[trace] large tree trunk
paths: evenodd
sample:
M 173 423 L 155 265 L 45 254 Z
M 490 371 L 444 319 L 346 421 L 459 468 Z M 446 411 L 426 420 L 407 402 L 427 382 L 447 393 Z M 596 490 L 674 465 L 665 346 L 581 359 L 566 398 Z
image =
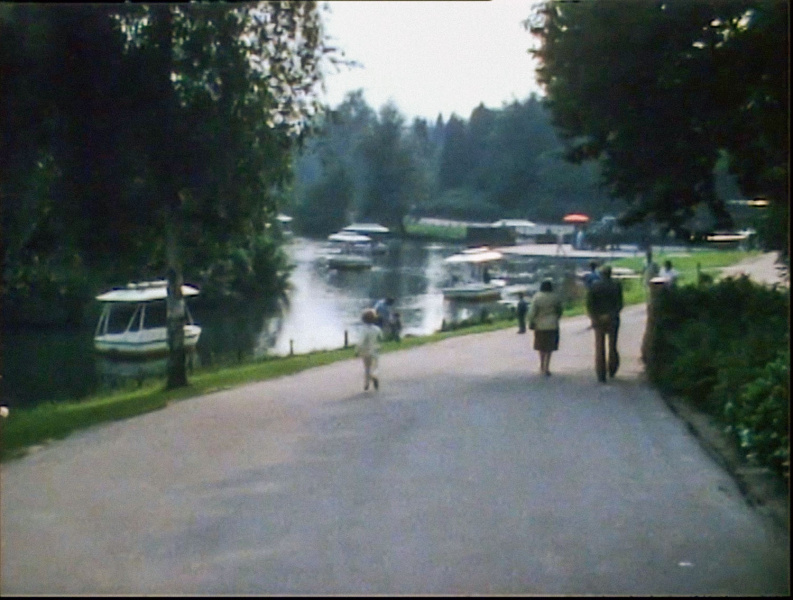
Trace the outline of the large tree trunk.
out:
M 175 96 L 171 80 L 173 60 L 172 31 L 173 27 L 171 8 L 169 4 L 151 6 L 153 21 L 153 39 L 160 54 L 159 71 L 152 75 L 159 78 L 161 110 L 160 143 L 154 150 L 154 158 L 158 173 L 158 183 L 162 192 L 163 209 L 165 213 L 165 240 L 167 271 L 167 342 L 169 351 L 167 365 L 167 388 L 175 388 L 187 385 L 186 366 L 186 355 L 184 343 L 185 305 L 182 293 L 183 274 L 180 253 L 181 235 L 181 201 L 179 193 L 179 182 L 174 169 L 174 150 L 176 123 Z
M 167 339 L 169 351 L 167 365 L 167 388 L 173 388 L 187 385 L 186 366 L 186 354 L 184 340 L 184 328 L 186 321 L 185 303 L 182 292 L 183 276 L 179 253 L 178 221 L 179 217 L 179 210 L 170 210 L 166 244 L 168 271 L 167 302 Z

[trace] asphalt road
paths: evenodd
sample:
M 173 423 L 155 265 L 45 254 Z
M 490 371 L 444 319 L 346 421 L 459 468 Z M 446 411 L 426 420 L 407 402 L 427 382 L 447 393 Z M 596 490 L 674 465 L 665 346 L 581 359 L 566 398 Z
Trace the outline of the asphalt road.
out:
M 644 381 L 638 356 L 644 324 L 644 306 L 624 310 L 621 337 L 622 367 L 615 381 L 599 385 L 593 369 L 593 336 L 585 318 L 565 319 L 550 378 L 540 377 L 530 335 L 516 335 L 515 329 L 455 338 L 381 357 L 381 390 L 362 392 L 362 364 L 351 360 L 178 403 L 158 412 L 86 430 L 1 466 L 0 594 L 174 594 L 333 595 L 348 594 L 705 595 L 789 595 L 789 537 L 751 509 L 728 474 L 706 453 L 681 421 Z

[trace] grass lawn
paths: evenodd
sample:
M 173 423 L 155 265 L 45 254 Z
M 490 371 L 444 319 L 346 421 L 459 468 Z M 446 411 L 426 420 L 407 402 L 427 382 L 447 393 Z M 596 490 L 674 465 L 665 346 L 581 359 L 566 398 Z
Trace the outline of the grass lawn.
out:
M 104 422 L 123 419 L 163 408 L 171 402 L 179 401 L 252 382 L 288 375 L 310 368 L 354 357 L 354 348 L 322 351 L 282 358 L 278 357 L 262 359 L 239 365 L 216 368 L 199 369 L 189 377 L 190 383 L 187 387 L 166 391 L 161 380 L 149 382 L 140 387 L 88 398 L 79 401 L 46 403 L 30 409 L 19 409 L 0 421 L 0 459 L 4 460 L 22 455 L 30 447 L 67 436 L 73 431 Z M 734 251 L 697 251 L 685 256 L 656 254 L 655 259 L 661 263 L 667 256 L 680 273 L 680 284 L 696 283 L 697 264 L 706 272 L 716 273 L 718 268 L 733 264 L 759 253 Z M 406 337 L 400 343 L 388 342 L 383 345 L 383 352 L 405 349 L 455 336 L 486 332 L 515 326 L 514 319 L 504 319 L 420 337 Z M 625 304 L 637 304 L 645 301 L 641 280 L 623 280 Z M 617 259 L 611 265 L 641 270 L 643 257 Z M 584 299 L 580 297 L 565 309 L 565 317 L 585 314 Z
M 429 238 L 440 241 L 455 242 L 460 242 L 465 240 L 467 232 L 465 225 L 436 225 L 411 221 L 405 221 L 405 231 L 408 236 L 419 238 Z

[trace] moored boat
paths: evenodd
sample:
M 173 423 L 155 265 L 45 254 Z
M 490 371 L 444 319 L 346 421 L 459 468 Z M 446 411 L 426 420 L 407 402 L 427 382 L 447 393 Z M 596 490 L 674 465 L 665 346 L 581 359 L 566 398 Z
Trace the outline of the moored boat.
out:
M 464 265 L 468 267 L 468 280 L 457 281 L 450 286 L 440 288 L 445 299 L 476 301 L 494 300 L 500 298 L 506 282 L 502 279 L 491 279 L 486 265 L 499 261 L 503 258 L 503 254 L 487 247 L 466 249 L 460 253 L 447 257 L 444 262 L 454 265 Z
M 166 314 L 167 282 L 162 280 L 148 282 L 130 283 L 124 288 L 112 290 L 95 297 L 104 305 L 94 334 L 94 347 L 97 352 L 108 356 L 129 359 L 149 359 L 168 354 Z M 184 326 L 184 342 L 186 351 L 194 351 L 202 329 L 193 322 L 189 309 L 185 303 L 187 322 Z M 182 285 L 182 293 L 185 298 L 198 295 L 198 289 L 188 285 Z
M 327 264 L 329 268 L 338 270 L 345 269 L 359 270 L 373 267 L 372 248 L 372 239 L 368 236 L 348 231 L 341 231 L 328 236 L 328 240 L 339 246 L 338 250 L 330 254 L 326 258 Z

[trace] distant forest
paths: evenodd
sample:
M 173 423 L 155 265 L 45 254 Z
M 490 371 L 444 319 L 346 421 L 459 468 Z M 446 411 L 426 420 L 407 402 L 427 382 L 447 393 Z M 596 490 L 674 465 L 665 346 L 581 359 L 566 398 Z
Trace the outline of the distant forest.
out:
M 387 103 L 377 111 L 368 106 L 360 90 L 348 94 L 343 103 L 327 113 L 317 131 L 295 155 L 294 183 L 281 204 L 295 219 L 295 230 L 306 235 L 324 235 L 354 221 L 376 221 L 400 230 L 405 217 L 431 216 L 465 220 L 491 221 L 503 218 L 522 218 L 542 222 L 559 222 L 567 212 L 582 211 L 596 218 L 605 214 L 618 215 L 624 206 L 601 189 L 600 163 L 591 161 L 576 165 L 564 160 L 565 149 L 552 124 L 551 117 L 541 98 L 534 96 L 493 110 L 480 104 L 466 120 L 452 113 L 446 121 L 440 113 L 434 123 L 418 118 L 409 124 L 394 106 Z M 734 197 L 739 193 L 724 167 L 717 175 L 717 188 L 722 195 Z

